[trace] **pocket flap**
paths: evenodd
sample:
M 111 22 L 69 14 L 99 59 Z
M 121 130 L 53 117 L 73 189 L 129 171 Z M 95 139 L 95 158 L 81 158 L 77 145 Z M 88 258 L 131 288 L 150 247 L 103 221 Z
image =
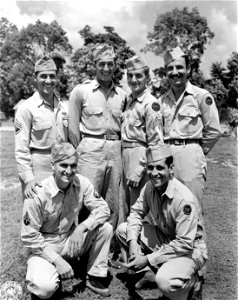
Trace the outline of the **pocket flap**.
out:
M 184 106 L 186 107 L 182 107 L 179 111 L 178 113 L 180 116 L 187 117 L 185 116 L 191 117 L 195 117 L 199 115 L 199 112 L 197 108 L 193 107 L 192 107 Z
M 48 129 L 52 127 L 52 122 L 47 120 L 48 121 L 43 120 L 42 121 L 38 121 L 33 123 L 33 129 L 37 131 Z
M 85 113 L 89 115 L 95 115 L 102 114 L 103 112 L 103 108 L 101 107 L 85 107 Z

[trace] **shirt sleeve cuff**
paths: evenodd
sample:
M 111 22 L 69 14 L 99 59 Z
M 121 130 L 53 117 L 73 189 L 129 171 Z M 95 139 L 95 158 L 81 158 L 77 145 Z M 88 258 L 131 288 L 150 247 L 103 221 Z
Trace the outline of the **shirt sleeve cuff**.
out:
M 20 177 L 23 181 L 25 184 L 26 184 L 31 181 L 35 179 L 33 172 L 30 170 L 27 171 L 23 173 L 20 173 Z
M 90 218 L 91 217 L 87 218 L 84 222 L 83 220 L 82 224 L 85 225 L 88 230 L 92 230 L 94 228 L 95 224 L 95 220 Z
M 43 252 L 42 257 L 48 261 L 48 262 L 53 263 L 60 255 L 54 251 L 49 249 L 45 248 Z
M 167 261 L 164 255 L 160 255 L 157 251 L 155 252 L 154 252 L 150 254 L 147 255 L 148 260 L 150 265 L 153 266 L 154 266 L 165 263 L 166 261 L 167 263 Z

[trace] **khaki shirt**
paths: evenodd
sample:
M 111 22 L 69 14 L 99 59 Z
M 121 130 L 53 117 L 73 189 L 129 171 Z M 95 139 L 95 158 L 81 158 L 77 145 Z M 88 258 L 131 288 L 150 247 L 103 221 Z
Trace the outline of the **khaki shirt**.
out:
M 61 245 L 65 240 L 71 234 L 75 227 L 75 222 L 77 222 L 78 214 L 84 205 L 90 212 L 90 214 L 86 220 L 81 223 L 86 226 L 88 230 L 92 230 L 107 220 L 110 215 L 110 212 L 107 204 L 95 191 L 93 186 L 88 179 L 80 175 L 76 175 L 73 181 L 70 185 L 65 193 L 57 187 L 56 183 L 53 176 L 51 176 L 42 181 L 42 187 L 37 187 L 37 195 L 33 198 L 25 198 L 23 206 L 23 213 L 21 233 L 21 238 L 24 245 L 29 251 L 31 253 L 38 255 L 52 263 L 59 255 L 59 254 L 54 246 Z
M 157 99 L 150 94 L 146 89 L 140 96 L 135 99 L 130 94 L 125 110 L 123 114 L 123 120 L 121 132 L 122 140 L 126 142 L 135 142 L 139 141 L 143 143 L 147 146 L 155 145 L 160 141 L 159 136 L 155 129 L 157 125 L 162 124 L 161 119 L 162 119 L 161 115 L 159 111 L 160 107 Z
M 121 130 L 122 112 L 125 106 L 126 96 L 125 92 L 120 88 L 113 84 L 107 95 L 105 95 L 102 88 L 95 78 L 93 81 L 78 85 L 73 89 L 70 95 L 69 112 L 69 138 L 71 143 L 76 147 L 78 146 L 81 139 L 81 134 L 84 133 L 93 135 L 114 134 L 119 134 Z
M 43 151 L 47 150 L 51 151 L 52 145 L 56 142 L 68 141 L 68 114 L 67 101 L 62 101 L 55 96 L 54 99 L 54 109 L 45 101 L 41 98 L 38 92 L 35 92 L 32 97 L 29 98 L 19 105 L 15 118 L 15 154 L 19 175 L 25 184 L 34 179 L 32 168 L 31 152 L 35 150 Z
M 193 85 L 188 81 L 184 92 L 176 102 L 173 92 L 170 90 L 159 98 L 161 105 L 161 112 L 163 120 L 164 134 L 164 139 L 201 139 L 204 153 L 207 154 L 212 148 L 218 140 L 220 136 L 220 127 L 218 113 L 213 97 L 209 92 Z
M 147 256 L 151 265 L 157 265 L 177 257 L 191 255 L 194 248 L 195 239 L 201 238 L 205 237 L 204 224 L 197 200 L 187 187 L 174 178 L 168 182 L 169 183 L 165 192 L 160 199 L 160 197 L 150 181 L 144 186 L 138 199 L 131 209 L 131 212 L 128 218 L 127 233 L 128 231 L 127 241 L 136 240 L 139 236 L 142 225 L 142 220 L 147 214 L 150 211 L 158 230 L 158 236 L 162 235 L 165 243 L 157 247 L 157 250 Z

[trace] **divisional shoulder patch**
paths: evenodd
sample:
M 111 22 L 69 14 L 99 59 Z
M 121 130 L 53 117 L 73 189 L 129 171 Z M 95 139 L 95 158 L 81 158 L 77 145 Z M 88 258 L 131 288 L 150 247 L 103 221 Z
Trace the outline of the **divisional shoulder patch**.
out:
M 26 212 L 23 219 L 24 225 L 27 226 L 29 225 L 31 221 L 29 216 L 28 212 Z
M 152 105 L 152 109 L 155 111 L 159 111 L 160 109 L 160 104 L 156 102 L 153 102 Z
M 95 190 L 94 191 L 94 197 L 96 198 L 100 198 L 100 197 L 99 193 Z
M 211 97 L 207 97 L 205 100 L 205 102 L 207 105 L 211 105 L 213 101 Z
M 15 122 L 15 133 L 18 134 L 22 129 L 22 125 L 17 119 Z
M 190 214 L 192 210 L 191 206 L 187 204 L 187 205 L 184 206 L 183 209 L 184 214 L 189 215 L 190 215 Z

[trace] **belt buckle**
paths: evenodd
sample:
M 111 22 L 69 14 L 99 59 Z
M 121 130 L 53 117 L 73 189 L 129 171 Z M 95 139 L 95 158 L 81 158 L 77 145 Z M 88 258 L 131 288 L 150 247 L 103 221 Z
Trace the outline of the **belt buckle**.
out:
M 174 145 L 180 145 L 181 144 L 179 140 L 174 140 Z

